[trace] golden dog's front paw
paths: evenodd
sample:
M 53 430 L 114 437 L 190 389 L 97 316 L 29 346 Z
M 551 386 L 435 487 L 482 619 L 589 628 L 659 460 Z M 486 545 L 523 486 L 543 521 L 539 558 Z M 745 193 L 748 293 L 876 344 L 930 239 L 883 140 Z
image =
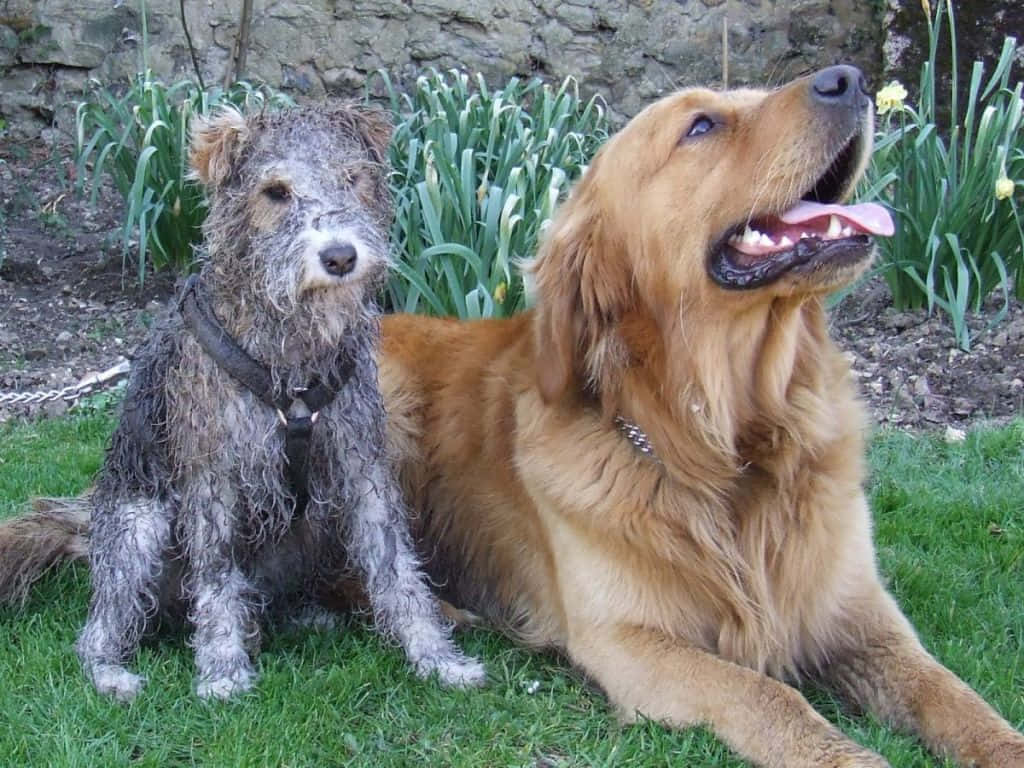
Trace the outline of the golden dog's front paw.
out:
M 992 739 L 980 745 L 979 756 L 974 759 L 973 764 L 977 768 L 1024 768 L 1024 736 L 1016 732 L 1011 732 Z M 972 764 L 968 761 L 967 766 Z
M 889 762 L 879 754 L 856 743 L 840 732 L 830 728 L 831 736 L 815 755 L 813 752 L 804 756 L 812 765 L 833 768 L 892 768 Z
M 869 752 L 865 752 L 864 756 L 852 757 L 836 764 L 838 768 L 892 768 L 889 762 L 879 755 Z

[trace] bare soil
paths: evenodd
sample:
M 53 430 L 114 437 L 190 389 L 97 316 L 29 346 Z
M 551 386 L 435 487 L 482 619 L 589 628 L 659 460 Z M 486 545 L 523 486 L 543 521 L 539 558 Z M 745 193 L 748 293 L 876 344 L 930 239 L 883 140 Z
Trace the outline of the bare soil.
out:
M 37 145 L 5 145 L 0 151 L 0 347 L 0 400 L 6 392 L 60 389 L 131 356 L 162 304 L 173 294 L 174 277 L 150 273 L 141 289 L 130 269 L 123 276 L 120 236 L 121 201 L 112 189 L 103 189 L 95 205 L 75 193 L 69 147 Z M 1003 421 L 1024 414 L 1024 304 L 1014 301 L 1004 319 L 992 327 L 1000 303 L 993 302 L 982 315 L 970 319 L 974 342 L 970 353 L 958 350 L 945 319 L 922 311 L 898 312 L 892 308 L 886 284 L 877 278 L 865 282 L 839 303 L 832 313 L 832 333 L 849 356 L 875 423 L 917 430 L 963 428 L 983 420 Z M 0 405 L 0 420 L 58 414 L 68 407 L 60 400 L 39 405 Z
M 131 268 L 122 275 L 121 217 L 123 206 L 115 190 L 104 186 L 94 203 L 75 191 L 71 147 L 42 145 L 36 144 L 6 145 L 0 150 L 0 400 L 6 393 L 52 391 L 77 382 L 88 374 L 99 372 L 130 356 L 147 332 L 148 325 L 173 292 L 174 276 L 150 272 L 141 288 Z M 62 414 L 69 404 L 58 400 L 38 405 L 0 405 L 0 421 L 15 417 Z

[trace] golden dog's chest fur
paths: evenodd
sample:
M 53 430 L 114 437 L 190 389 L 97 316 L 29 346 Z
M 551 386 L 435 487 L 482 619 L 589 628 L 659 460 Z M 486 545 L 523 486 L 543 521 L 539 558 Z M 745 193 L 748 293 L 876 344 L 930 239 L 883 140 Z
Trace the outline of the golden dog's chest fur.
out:
M 752 458 L 731 471 L 722 467 L 716 487 L 694 487 L 667 476 L 659 459 L 647 456 L 606 424 L 596 404 L 583 400 L 554 410 L 544 404 L 533 383 L 536 364 L 532 344 L 517 343 L 515 332 L 533 320 L 528 313 L 514 321 L 465 324 L 400 316 L 385 319 L 384 385 L 402 382 L 402 390 L 388 392 L 394 433 L 403 429 L 407 465 L 406 482 L 421 514 L 422 538 L 443 545 L 431 561 L 435 576 L 455 601 L 534 645 L 566 647 L 570 625 L 613 621 L 651 627 L 737 663 L 781 676 L 819 665 L 825 648 L 835 642 L 836 615 L 864 578 L 864 563 L 873 567 L 869 513 L 862 499 L 861 414 L 847 379 L 847 365 L 829 343 L 824 346 L 832 371 L 828 385 L 830 422 L 816 445 L 801 445 L 777 427 L 746 451 Z M 419 380 L 416 392 L 403 362 L 439 377 Z
M 399 316 L 384 318 L 380 381 L 389 414 L 389 433 L 428 568 L 446 599 L 533 646 L 556 648 L 599 684 L 625 718 L 641 714 L 679 727 L 705 723 L 731 747 L 760 766 L 880 768 L 888 763 L 844 737 L 783 680 L 816 679 L 965 764 L 1024 767 L 1024 739 L 926 652 L 880 582 L 863 488 L 863 418 L 846 362 L 828 338 L 822 302 L 829 292 L 852 281 L 870 261 L 870 241 L 859 233 L 796 233 L 798 245 L 768 238 L 772 250 L 739 245 L 743 224 L 769 228 L 805 194 L 819 207 L 846 197 L 866 163 L 872 129 L 866 96 L 849 82 L 855 69 L 834 68 L 776 91 L 682 91 L 650 106 L 605 145 L 550 225 L 535 263 L 536 307 L 512 319 L 470 322 Z M 615 426 L 620 417 L 647 433 L 654 456 L 644 454 Z

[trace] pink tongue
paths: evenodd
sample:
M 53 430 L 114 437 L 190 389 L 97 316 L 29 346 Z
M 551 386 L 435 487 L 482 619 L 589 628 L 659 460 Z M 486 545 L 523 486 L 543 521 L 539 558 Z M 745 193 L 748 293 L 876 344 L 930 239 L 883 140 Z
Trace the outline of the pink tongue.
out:
M 801 201 L 778 217 L 787 224 L 800 224 L 814 219 L 832 215 L 854 224 L 867 233 L 882 236 L 891 236 L 894 232 L 894 225 L 888 210 L 879 204 L 867 203 L 852 205 L 823 204 L 806 201 Z

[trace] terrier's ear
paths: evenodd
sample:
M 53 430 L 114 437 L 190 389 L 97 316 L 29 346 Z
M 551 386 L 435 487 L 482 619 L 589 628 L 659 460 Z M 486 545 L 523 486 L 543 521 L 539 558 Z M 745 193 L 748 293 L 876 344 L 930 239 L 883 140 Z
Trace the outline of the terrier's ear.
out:
M 373 106 L 359 105 L 356 117 L 357 128 L 364 144 L 373 161 L 386 166 L 389 162 L 389 151 L 394 129 L 390 114 L 383 109 Z
M 218 187 L 228 178 L 241 150 L 248 140 L 250 131 L 245 119 L 239 111 L 232 107 L 223 107 L 209 117 L 198 116 L 194 117 L 191 126 L 191 137 L 189 159 L 195 177 L 203 184 L 210 187 Z

